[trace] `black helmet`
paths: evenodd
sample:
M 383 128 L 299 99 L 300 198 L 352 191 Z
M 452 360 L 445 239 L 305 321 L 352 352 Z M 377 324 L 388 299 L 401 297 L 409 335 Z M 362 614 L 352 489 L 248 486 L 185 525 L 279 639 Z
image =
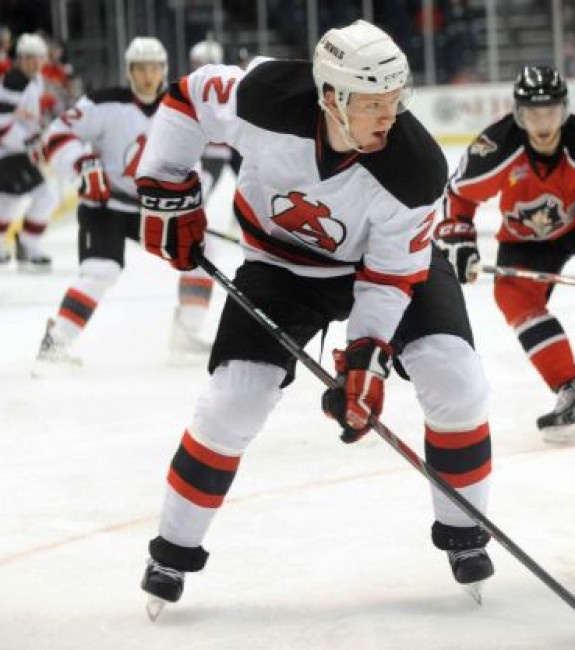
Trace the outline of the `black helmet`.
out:
M 530 65 L 524 67 L 518 76 L 514 85 L 514 98 L 517 107 L 530 106 L 546 106 L 558 104 L 566 104 L 566 99 L 568 91 L 566 83 L 555 67 L 544 65 Z

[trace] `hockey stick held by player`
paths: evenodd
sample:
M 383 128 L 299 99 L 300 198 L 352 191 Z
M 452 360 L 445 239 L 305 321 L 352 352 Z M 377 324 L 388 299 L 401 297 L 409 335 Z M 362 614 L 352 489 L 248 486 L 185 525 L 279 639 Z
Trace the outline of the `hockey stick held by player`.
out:
M 340 408 L 328 398 L 328 410 L 355 436 L 362 433 L 383 406 L 383 387 L 389 359 L 397 358 L 413 381 L 425 423 L 422 427 L 428 461 L 456 490 L 467 494 L 479 512 L 486 509 L 491 463 L 490 431 L 487 419 L 487 382 L 473 340 L 461 289 L 449 264 L 431 240 L 433 215 L 447 179 L 447 162 L 434 139 L 407 109 L 412 90 L 408 59 L 388 34 L 363 20 L 339 29 L 329 30 L 318 43 L 313 62 L 255 58 L 245 71 L 236 66 L 206 65 L 171 85 L 154 122 L 138 170 L 138 178 L 184 184 L 209 142 L 224 142 L 237 149 L 244 159 L 233 206 L 241 229 L 245 260 L 236 273 L 234 285 L 302 347 L 335 321 L 347 321 L 345 351 L 337 353 L 338 363 Z M 157 535 L 149 544 L 150 559 L 141 585 L 151 596 L 174 602 L 182 595 L 185 573 L 200 570 L 207 561 L 204 539 L 233 482 L 244 454 L 295 377 L 296 363 L 292 355 L 228 297 L 222 314 L 208 366 L 211 377 L 196 405 L 168 471 L 167 489 Z M 432 543 L 447 556 L 457 582 L 478 582 L 491 576 L 494 568 L 484 547 L 488 540 L 473 519 L 433 488 Z
M 526 65 L 519 73 L 513 88 L 514 110 L 481 132 L 467 149 L 457 170 L 446 187 L 441 214 L 443 218 L 435 232 L 438 245 L 445 250 L 462 284 L 477 277 L 473 267 L 479 260 L 474 220 L 478 206 L 498 194 L 502 221 L 497 235 L 498 245 L 496 268 L 510 270 L 495 272 L 494 293 L 496 303 L 533 366 L 550 390 L 558 396 L 553 410 L 537 418 L 537 426 L 542 429 L 544 439 L 550 442 L 575 442 L 575 357 L 566 331 L 548 306 L 555 282 L 566 262 L 575 255 L 575 169 L 572 162 L 575 157 L 575 117 L 568 111 L 568 86 L 558 70 L 547 65 Z
M 460 494 L 425 461 L 421 458 L 377 418 L 375 414 L 370 414 L 369 419 L 369 428 L 373 428 L 378 435 L 389 444 L 410 464 L 449 499 L 473 519 L 479 525 L 475 530 L 477 544 L 484 543 L 489 534 L 568 605 L 575 610 L 575 595 L 569 591 L 538 564 L 464 496 Z M 323 397 L 341 389 L 341 381 L 339 377 L 333 378 L 319 363 L 315 361 L 281 328 L 247 298 L 222 271 L 203 255 L 202 250 L 196 249 L 191 251 L 190 257 L 194 263 L 204 269 L 251 318 L 270 334 L 328 388 Z M 470 567 L 457 562 L 457 554 L 451 554 L 450 558 L 457 580 L 463 583 L 471 582 L 471 594 L 481 603 L 481 594 L 479 589 L 474 589 L 473 580 L 467 580 L 473 575 L 468 572 Z M 441 537 L 452 532 L 457 536 L 457 530 L 451 531 L 435 523 L 431 534 L 440 544 Z M 488 556 L 482 556 L 483 570 L 489 569 L 490 562 Z M 364 346 L 371 348 L 378 348 L 376 344 L 365 341 Z M 464 555 L 468 552 L 464 549 L 460 553 Z M 481 570 L 475 564 L 474 571 Z M 161 606 L 154 611 L 159 614 Z

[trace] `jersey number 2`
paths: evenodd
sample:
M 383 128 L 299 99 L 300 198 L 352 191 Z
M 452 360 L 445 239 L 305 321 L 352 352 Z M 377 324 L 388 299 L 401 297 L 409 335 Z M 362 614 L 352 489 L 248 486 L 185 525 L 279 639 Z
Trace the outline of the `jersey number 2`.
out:
M 410 253 L 416 253 L 426 248 L 430 240 L 429 232 L 434 220 L 434 214 L 432 213 L 426 217 L 421 224 L 422 229 L 410 242 Z

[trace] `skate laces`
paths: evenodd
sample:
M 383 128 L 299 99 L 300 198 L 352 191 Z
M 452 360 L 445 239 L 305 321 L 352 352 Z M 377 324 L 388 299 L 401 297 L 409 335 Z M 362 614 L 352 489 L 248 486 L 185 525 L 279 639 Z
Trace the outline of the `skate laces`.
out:
M 183 580 L 184 576 L 184 572 L 179 570 L 162 564 L 158 562 L 151 557 L 148 561 L 148 565 L 151 571 L 168 577 L 174 579 L 179 580 Z
M 476 557 L 482 555 L 486 553 L 483 548 L 475 548 L 471 549 L 452 550 L 448 551 L 449 556 L 452 561 L 456 561 L 465 560 L 472 557 Z

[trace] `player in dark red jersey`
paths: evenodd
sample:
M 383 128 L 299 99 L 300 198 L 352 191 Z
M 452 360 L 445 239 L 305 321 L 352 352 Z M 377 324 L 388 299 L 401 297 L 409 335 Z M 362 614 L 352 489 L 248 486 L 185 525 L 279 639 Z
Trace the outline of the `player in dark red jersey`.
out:
M 447 186 L 443 203 L 443 220 L 436 228 L 436 238 L 454 266 L 461 283 L 473 282 L 477 276 L 474 266 L 479 260 L 476 231 L 473 220 L 478 205 L 498 194 L 502 221 L 497 237 L 498 243 L 497 265 L 545 272 L 558 273 L 575 252 L 575 117 L 568 113 L 568 90 L 564 80 L 554 67 L 530 65 L 523 68 L 514 85 L 514 111 L 486 129 L 472 142 Z M 570 342 L 560 322 L 547 308 L 554 285 L 510 277 L 496 277 L 494 288 L 495 299 L 507 322 L 514 330 L 529 359 L 551 390 L 558 394 L 554 410 L 538 418 L 537 423 L 547 440 L 557 441 L 573 435 L 573 428 L 563 426 L 575 424 L 575 362 Z
M 485 512 L 491 463 L 489 426 L 486 418 L 487 384 L 475 350 L 461 290 L 449 264 L 430 241 L 434 213 L 447 179 L 446 161 L 437 143 L 405 107 L 411 91 L 409 68 L 405 55 L 385 32 L 362 20 L 328 32 L 317 45 L 314 62 L 254 59 L 245 71 L 237 66 L 205 66 L 172 84 L 157 114 L 137 172 L 145 247 L 177 268 L 191 269 L 190 248 L 202 242 L 206 224 L 199 179 L 193 169 L 208 142 L 227 142 L 243 155 L 235 199 L 235 213 L 242 229 L 245 261 L 238 271 L 234 283 L 303 347 L 334 320 L 347 320 L 347 348 L 334 353 L 341 388 L 325 393 L 323 409 L 343 426 L 343 441 L 356 441 L 369 431 L 368 420 L 382 411 L 385 379 L 393 359 L 399 361 L 413 382 L 425 419 L 426 456 L 430 465 L 479 509 Z M 152 616 L 163 602 L 179 600 L 186 572 L 201 571 L 209 555 L 202 546 L 206 532 L 229 490 L 243 454 L 294 377 L 295 362 L 287 351 L 230 299 L 224 309 L 209 363 L 211 379 L 171 464 L 158 536 L 150 542 L 150 559 L 141 587 L 153 596 Z M 431 530 L 434 544 L 447 553 L 456 581 L 474 583 L 493 575 L 493 566 L 484 548 L 489 535 L 438 491 L 433 489 L 435 520 Z

